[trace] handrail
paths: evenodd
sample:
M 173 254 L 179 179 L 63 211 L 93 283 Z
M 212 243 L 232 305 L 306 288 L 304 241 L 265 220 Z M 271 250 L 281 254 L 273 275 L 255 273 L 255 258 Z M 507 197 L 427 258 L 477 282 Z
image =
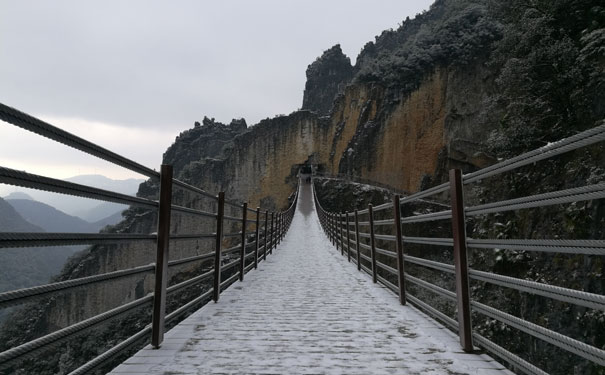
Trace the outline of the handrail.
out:
M 163 165 L 160 173 L 40 120 L 0 103 L 0 119 L 27 130 L 148 177 L 160 180 L 160 200 L 152 200 L 33 174 L 0 166 L 0 183 L 4 183 L 69 195 L 142 207 L 151 210 L 159 215 L 157 233 L 24 233 L 0 232 L 0 249 L 17 247 L 79 245 L 99 245 L 129 243 L 156 243 L 157 251 L 156 262 L 127 269 L 117 270 L 0 293 L 0 307 L 21 304 L 34 299 L 47 297 L 96 284 L 109 282 L 130 277 L 138 277 L 155 272 L 154 293 L 75 323 L 69 326 L 0 353 L 0 371 L 31 354 L 88 329 L 151 304 L 153 309 L 153 319 L 150 325 L 88 362 L 79 365 L 71 374 L 82 374 L 121 353 L 143 338 L 151 339 L 153 346 L 161 346 L 166 324 L 207 300 L 210 295 L 220 292 L 238 278 L 242 281 L 245 274 L 258 264 L 259 236 L 258 230 L 253 241 L 248 241 L 248 237 L 255 233 L 248 228 L 250 223 L 259 229 L 258 218 L 266 214 L 274 216 L 273 225 L 266 228 L 266 235 L 272 239 L 262 247 L 263 255 L 262 260 L 275 249 L 289 228 L 294 213 L 299 192 L 296 188 L 293 200 L 284 211 L 255 210 L 248 208 L 246 204 L 223 198 L 224 204 L 241 209 L 240 216 L 229 216 L 178 205 L 172 202 L 172 187 L 185 189 L 213 201 L 220 201 L 216 195 L 172 177 L 172 167 Z M 189 214 L 212 222 L 227 221 L 240 223 L 236 232 L 224 234 L 220 232 L 175 234 L 170 232 L 170 217 L 172 213 Z M 221 238 L 217 253 L 209 252 L 168 261 L 167 250 L 171 241 L 217 240 Z M 166 316 L 166 296 L 185 292 L 194 286 L 224 273 L 226 278 L 215 291 L 211 289 L 200 296 L 192 299 Z M 168 268 L 189 266 L 195 264 L 206 265 L 203 272 L 171 286 L 167 285 Z M 218 259 L 221 271 L 216 273 L 214 267 L 208 268 L 211 259 Z M 223 239 L 229 243 L 230 248 L 222 250 Z M 247 219 L 246 213 L 253 213 L 257 220 Z M 240 252 L 238 259 L 234 260 L 231 255 Z
M 353 223 L 353 229 L 358 240 L 365 240 L 356 244 L 355 250 L 358 254 L 357 268 L 373 277 L 373 282 L 380 282 L 395 293 L 404 294 L 407 301 L 459 332 L 462 349 L 466 351 L 473 351 L 473 342 L 527 374 L 545 374 L 544 371 L 472 330 L 470 311 L 489 317 L 601 366 L 605 365 L 605 350 L 553 331 L 471 299 L 469 281 L 487 283 L 595 310 L 605 311 L 605 295 L 598 294 L 472 269 L 467 266 L 467 248 L 482 249 L 505 249 L 594 256 L 605 256 L 605 240 L 523 239 L 483 239 L 467 238 L 465 232 L 466 216 L 488 215 L 505 211 L 528 209 L 605 198 L 605 180 L 599 183 L 468 207 L 464 206 L 462 189 L 465 185 L 506 172 L 605 140 L 605 122 L 600 126 L 464 176 L 457 170 L 452 171 L 448 182 L 395 200 L 401 206 L 432 195 L 450 192 L 450 209 L 435 212 L 416 214 L 395 220 L 397 210 L 391 201 L 378 206 L 356 211 L 358 215 L 369 214 L 369 218 Z M 392 235 L 404 224 L 418 223 L 435 220 L 449 220 L 452 224 L 453 238 L 417 237 L 401 235 L 400 239 L 403 244 L 414 244 L 418 246 L 440 246 L 452 251 L 456 259 L 453 265 L 406 254 L 401 250 L 404 262 L 454 276 L 456 280 L 456 292 L 450 291 L 411 274 L 403 269 L 403 262 L 398 264 L 398 251 L 378 248 L 375 243 L 377 239 L 393 246 L 399 237 Z M 353 209 L 339 213 L 325 210 L 313 188 L 314 201 L 321 225 L 328 238 L 344 256 L 352 251 L 346 237 L 351 225 L 346 218 L 352 215 Z M 457 305 L 458 315 L 457 321 L 406 290 L 404 279 L 418 288 L 425 289 L 448 301 Z M 393 209 L 393 216 L 374 220 L 372 212 Z M 362 225 L 366 232 L 359 231 Z M 399 278 L 398 284 L 392 283 Z

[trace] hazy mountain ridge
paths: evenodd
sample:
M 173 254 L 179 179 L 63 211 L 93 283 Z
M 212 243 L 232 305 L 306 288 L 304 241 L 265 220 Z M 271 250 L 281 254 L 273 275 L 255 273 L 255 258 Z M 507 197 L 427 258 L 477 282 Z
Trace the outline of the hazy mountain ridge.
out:
M 59 273 L 68 258 L 74 254 L 74 249 L 63 247 L 40 248 L 8 248 L 0 249 L 0 263 L 4 269 L 0 274 L 0 291 L 5 291 L 47 283 L 51 277 Z M 0 232 L 45 232 L 42 228 L 28 222 L 6 201 L 0 198 Z
M 97 221 L 112 215 L 117 212 L 125 210 L 128 206 L 110 202 L 104 202 L 85 198 L 75 197 L 38 190 L 19 188 L 14 188 L 17 194 L 16 198 L 21 199 L 32 199 L 50 206 L 71 216 L 77 216 L 87 221 L 92 222 Z M 63 179 L 67 181 L 130 195 L 136 194 L 139 186 L 144 180 L 142 179 L 136 179 L 114 180 L 101 175 L 82 175 Z M 5 196 L 5 198 L 14 197 L 15 191 Z M 26 198 L 21 194 L 25 194 Z

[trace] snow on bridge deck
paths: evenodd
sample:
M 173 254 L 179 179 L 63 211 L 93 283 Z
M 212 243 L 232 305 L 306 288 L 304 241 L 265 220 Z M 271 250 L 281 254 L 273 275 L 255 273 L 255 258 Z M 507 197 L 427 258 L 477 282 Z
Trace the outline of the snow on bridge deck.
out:
M 400 305 L 396 296 L 379 284 L 373 284 L 371 278 L 359 271 L 334 249 L 322 231 L 313 206 L 310 185 L 302 185 L 297 210 L 290 229 L 285 238 L 272 255 L 255 270 L 246 274 L 244 282 L 234 284 L 223 293 L 218 303 L 210 302 L 167 333 L 160 349 L 145 348 L 113 370 L 111 374 L 146 374 L 159 375 L 228 373 L 285 374 L 388 374 L 459 375 L 463 374 L 498 375 L 513 374 L 485 354 L 467 354 L 461 350 L 456 336 L 414 308 Z

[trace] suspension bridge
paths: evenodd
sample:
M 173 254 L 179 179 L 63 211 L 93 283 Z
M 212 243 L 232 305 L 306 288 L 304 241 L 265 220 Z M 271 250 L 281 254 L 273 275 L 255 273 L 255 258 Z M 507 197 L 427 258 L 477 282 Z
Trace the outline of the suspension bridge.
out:
M 157 200 L 126 195 L 16 170 L 0 166 L 0 183 L 131 205 L 157 213 L 157 233 L 0 233 L 0 248 L 94 244 L 147 244 L 155 249 L 155 262 L 127 268 L 0 293 L 0 307 L 14 306 L 131 277 L 150 277 L 154 291 L 0 352 L 0 371 L 17 372 L 24 361 L 31 361 L 50 348 L 56 348 L 104 324 L 136 312 L 147 311 L 152 318 L 139 329 L 65 372 L 72 375 L 98 372 L 128 350 L 149 343 L 109 372 L 116 374 L 293 373 L 360 374 L 504 374 L 519 373 L 543 375 L 548 372 L 474 331 L 471 313 L 483 315 L 579 357 L 596 366 L 605 366 L 605 350 L 596 344 L 584 342 L 471 299 L 470 282 L 484 282 L 599 311 L 605 311 L 604 295 L 474 270 L 467 257 L 468 249 L 507 249 L 592 256 L 605 256 L 605 239 L 470 239 L 464 231 L 467 217 L 605 198 L 605 182 L 508 200 L 472 205 L 464 203 L 464 186 L 605 140 L 605 124 L 470 174 L 452 170 L 448 182 L 408 196 L 393 195 L 392 202 L 344 212 L 331 212 L 323 207 L 311 184 L 301 179 L 286 209 L 271 211 L 227 199 L 222 191 L 216 195 L 173 178 L 171 166 L 165 165 L 157 172 L 6 105 L 0 105 L 0 116 L 2 120 L 133 171 L 160 182 Z M 452 238 L 412 237 L 401 231 L 405 223 L 451 221 Z M 411 202 L 449 193 L 447 210 L 403 216 L 401 208 Z M 405 272 L 407 263 L 442 272 L 456 279 L 454 292 Z M 413 256 L 405 251 L 406 244 L 446 246 L 452 250 L 452 264 Z M 178 234 L 171 232 L 171 217 L 184 214 L 210 223 L 214 231 Z M 410 283 L 455 305 L 455 318 L 409 292 Z M 210 241 L 212 251 L 175 258 L 169 250 L 192 241 Z M 186 206 L 174 204 L 174 190 L 184 190 L 210 201 L 207 206 Z M 173 278 L 182 269 L 190 271 L 186 280 Z M 191 297 L 184 303 L 171 303 L 176 295 Z

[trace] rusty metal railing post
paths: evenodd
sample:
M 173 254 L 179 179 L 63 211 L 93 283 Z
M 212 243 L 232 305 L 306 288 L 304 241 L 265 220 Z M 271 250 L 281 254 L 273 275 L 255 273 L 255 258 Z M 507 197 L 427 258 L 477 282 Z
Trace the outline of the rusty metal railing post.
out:
M 357 208 L 354 212 L 355 228 L 356 247 L 357 253 L 356 259 L 357 261 L 357 265 L 358 271 L 361 270 L 361 266 L 360 247 L 359 227 L 358 212 Z
M 244 277 L 245 267 L 245 262 L 246 256 L 245 252 L 246 248 L 246 239 L 247 217 L 247 203 L 243 203 L 242 212 L 242 233 L 241 240 L 240 263 L 240 281 L 243 281 Z
M 256 223 L 255 236 L 256 240 L 255 249 L 254 264 L 254 268 L 257 269 L 258 267 L 259 248 L 260 244 L 260 240 L 259 236 L 260 232 L 260 207 L 257 207 L 256 212 Z
M 274 253 L 273 252 L 273 249 L 275 245 L 275 235 L 274 218 L 275 214 L 273 211 L 271 214 L 271 224 L 270 243 L 270 254 Z
M 284 232 L 283 219 L 284 214 L 280 212 L 279 217 L 279 222 L 278 220 L 279 226 L 279 242 L 280 244 L 284 236 Z
M 372 275 L 373 282 L 377 284 L 377 277 L 376 254 L 375 240 L 374 225 L 374 221 L 373 208 L 372 204 L 369 204 L 368 207 L 369 212 L 370 234 L 371 257 Z
M 395 240 L 396 244 L 397 258 L 398 273 L 399 299 L 401 304 L 404 305 L 406 304 L 405 275 L 404 266 L 404 260 L 403 247 L 401 225 L 400 195 L 393 195 L 394 218 Z
M 334 215 L 331 213 L 329 217 L 329 232 L 331 241 L 333 246 L 335 245 L 334 230 Z
M 281 227 L 281 212 L 278 212 L 276 221 L 277 235 L 277 243 L 278 245 L 281 241 L 282 232 Z
M 344 238 L 345 238 L 344 231 L 344 222 L 345 222 L 344 218 L 344 214 L 341 213 L 340 216 L 340 223 L 339 228 L 341 247 L 341 255 L 345 256 L 344 255 L 344 245 L 345 247 Z
M 347 257 L 349 263 L 351 260 L 351 254 L 350 231 L 350 227 L 349 216 L 349 212 L 346 212 L 345 215 L 346 219 L 346 223 L 347 241 Z
M 337 252 L 340 248 L 340 246 L 338 242 L 338 219 L 340 216 L 340 215 L 335 213 L 333 221 L 334 221 L 334 242 L 336 245 L 336 250 Z
M 465 223 L 464 202 L 462 174 L 459 169 L 452 169 L 449 174 L 452 217 L 452 227 L 454 247 L 454 255 L 458 317 L 460 342 L 464 351 L 469 352 L 473 352 L 472 327 L 470 305 L 470 296 L 468 272 L 467 249 L 467 244 Z
M 219 192 L 218 197 L 217 219 L 216 224 L 216 240 L 215 251 L 214 274 L 214 282 L 213 299 L 215 303 L 219 301 L 220 294 L 221 274 L 222 273 L 221 266 L 221 255 L 223 235 L 224 202 L 225 202 L 224 192 Z
M 166 296 L 169 249 L 171 207 L 172 201 L 172 165 L 162 165 L 160 175 L 160 192 L 158 213 L 157 244 L 155 275 L 155 282 L 153 306 L 152 321 L 152 334 L 151 343 L 154 348 L 159 348 L 163 340 L 165 326 Z
M 269 212 L 267 209 L 265 212 L 265 217 L 264 236 L 264 243 L 263 256 L 263 260 L 266 260 L 267 251 L 268 239 L 268 222 Z

